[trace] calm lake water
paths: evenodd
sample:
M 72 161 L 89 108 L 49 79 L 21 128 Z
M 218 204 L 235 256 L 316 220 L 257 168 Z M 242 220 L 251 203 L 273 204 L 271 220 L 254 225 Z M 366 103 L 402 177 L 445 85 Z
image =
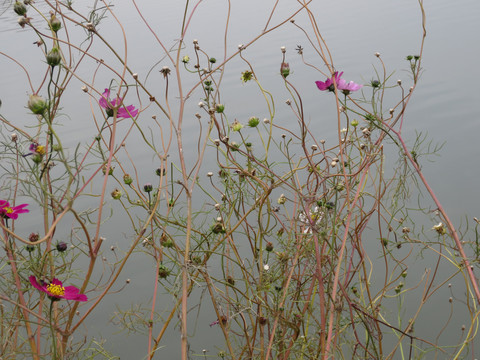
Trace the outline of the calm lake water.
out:
M 407 114 L 403 135 L 413 142 L 416 131 L 426 133 L 433 143 L 445 143 L 440 152 L 422 163 L 424 172 L 454 222 L 464 226 L 467 218 L 470 224 L 473 217 L 480 218 L 480 148 L 478 139 L 480 121 L 478 107 L 480 71 L 479 63 L 480 5 L 479 0 L 426 0 L 427 34 L 422 65 L 424 70 Z M 342 0 L 333 2 L 315 1 L 310 6 L 335 59 L 335 66 L 356 82 L 365 84 L 375 77 L 374 67 L 381 67 L 373 53 L 379 52 L 393 78 L 410 83 L 405 56 L 418 53 L 421 39 L 421 16 L 417 0 Z M 290 115 L 283 101 L 289 97 L 279 89 L 280 46 L 285 46 L 292 71 L 291 81 L 301 89 L 304 102 L 312 123 L 317 121 L 319 136 L 327 139 L 334 136 L 336 123 L 329 123 L 326 115 L 334 113 L 331 102 L 316 89 L 314 80 L 324 80 L 305 67 L 294 49 L 299 45 L 305 46 L 305 60 L 319 64 L 314 52 L 308 52 L 308 41 L 296 27 L 287 23 L 246 50 L 245 55 L 254 65 L 263 86 L 277 96 L 277 120 L 287 122 Z M 141 300 L 148 304 L 151 281 L 143 281 L 142 275 L 148 267 L 140 259 L 125 269 L 124 277 L 132 280 L 128 292 L 112 295 L 88 322 L 89 334 L 97 333 L 107 337 L 106 348 L 123 359 L 139 359 L 137 349 L 144 349 L 146 340 L 142 334 L 113 334 L 115 327 L 109 322 L 117 304 L 124 309 Z M 116 14 L 126 29 L 128 36 L 129 66 L 143 78 L 156 64 L 155 71 L 167 64 L 159 48 L 152 47 L 153 37 L 144 27 L 129 1 L 114 1 Z M 223 31 L 228 3 L 224 0 L 202 1 L 186 37 L 186 45 L 196 38 L 209 55 L 223 59 Z M 232 2 L 232 15 L 228 40 L 228 53 L 234 52 L 238 44 L 248 44 L 263 28 L 274 1 L 243 0 Z M 10 61 L 0 54 L 0 94 L 2 115 L 25 126 L 31 120 L 26 113 L 19 114 L 18 109 L 25 107 L 28 92 L 24 74 Z M 40 64 L 35 35 L 29 30 L 23 30 L 16 24 L 17 16 L 10 11 L 3 12 L 0 4 L 0 51 L 20 60 L 29 69 Z M 267 115 L 263 103 L 258 102 L 258 95 L 239 83 L 240 72 L 246 69 L 246 64 L 237 59 L 230 63 L 223 83 L 225 104 L 237 119 L 245 119 L 253 115 L 263 118 Z M 138 4 L 167 47 L 173 46 L 179 35 L 184 1 L 139 0 Z M 64 106 L 71 118 L 65 118 L 64 134 L 76 141 L 88 140 L 92 134 L 84 132 L 85 122 L 91 115 L 90 104 L 77 85 L 69 89 Z M 196 319 L 197 330 L 191 344 L 193 353 L 200 354 L 203 348 L 211 355 L 216 354 L 222 344 L 220 328 L 210 328 L 211 314 L 202 314 Z M 99 28 L 103 35 L 121 48 L 123 42 L 119 26 L 108 17 Z M 271 22 L 278 23 L 299 6 L 296 1 L 281 0 Z M 171 333 L 166 339 L 169 346 L 156 358 L 178 358 L 179 333 Z M 121 244 L 125 237 L 121 229 L 116 229 L 116 235 L 107 237 L 114 245 Z M 435 308 L 418 328 L 432 326 L 435 322 Z M 149 156 L 138 161 L 149 170 L 158 167 Z M 98 87 L 108 87 L 109 78 L 102 74 L 97 80 Z M 297 24 L 307 24 L 305 14 L 301 13 L 295 18 Z M 186 137 L 195 135 L 196 128 L 186 126 Z M 195 107 L 200 98 L 192 96 L 190 107 Z M 33 75 L 34 84 L 38 84 L 43 73 Z M 94 46 L 97 55 L 102 53 L 101 45 Z M 169 295 L 163 295 L 162 301 L 173 301 Z M 153 181 L 146 174 L 141 181 Z M 206 162 L 203 173 L 211 170 Z M 193 144 L 185 151 L 196 151 Z M 95 69 L 83 68 L 85 74 Z M 425 263 L 420 268 L 433 266 Z

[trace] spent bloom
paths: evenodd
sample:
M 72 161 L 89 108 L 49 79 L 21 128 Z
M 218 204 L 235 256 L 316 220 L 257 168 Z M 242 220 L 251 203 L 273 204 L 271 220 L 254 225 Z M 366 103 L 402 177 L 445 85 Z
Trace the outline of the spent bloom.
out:
M 105 89 L 105 90 L 100 99 L 99 98 L 99 103 L 102 108 L 105 109 L 107 116 L 109 117 L 113 116 L 113 108 L 120 106 L 123 100 L 118 97 L 114 100 L 110 100 L 110 89 Z M 117 118 L 125 118 L 136 117 L 138 113 L 138 109 L 135 108 L 133 104 L 128 106 L 122 106 L 118 108 L 117 113 Z
M 29 278 L 30 283 L 38 290 L 47 294 L 48 297 L 53 301 L 57 301 L 62 299 L 78 301 L 82 301 L 83 302 L 88 300 L 87 296 L 79 293 L 79 289 L 74 286 L 68 286 L 64 287 L 62 282 L 55 278 L 49 283 L 42 281 L 38 282 L 35 276 L 31 275 Z
M 0 200 L 0 216 L 6 218 L 10 218 L 15 220 L 17 219 L 19 214 L 23 213 L 27 213 L 30 211 L 24 207 L 28 206 L 28 204 L 23 204 L 11 207 L 8 201 L 2 200 Z

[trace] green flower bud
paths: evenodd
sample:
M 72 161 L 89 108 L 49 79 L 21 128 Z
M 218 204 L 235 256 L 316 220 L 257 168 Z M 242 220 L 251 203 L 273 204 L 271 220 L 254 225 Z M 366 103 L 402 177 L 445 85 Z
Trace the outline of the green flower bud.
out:
M 153 190 L 153 187 L 151 183 L 146 183 L 143 188 L 145 192 L 149 193 L 150 192 Z
M 351 121 L 351 125 L 355 127 L 359 125 L 359 124 L 358 120 L 355 119 Z
M 28 107 L 34 114 L 41 115 L 43 114 L 47 107 L 47 104 L 43 97 L 36 95 L 30 95 L 29 100 L 27 104 Z
M 50 50 L 51 51 L 47 54 L 46 59 L 47 63 L 51 66 L 54 67 L 60 64 L 62 59 L 60 54 L 58 48 L 55 47 Z
M 18 1 L 16 1 L 13 8 L 16 14 L 21 16 L 25 16 L 27 12 L 27 10 L 26 6 L 22 3 Z
M 53 13 L 51 16 L 50 22 L 49 23 L 52 30 L 56 33 L 59 31 L 62 25 L 61 21 L 58 18 L 57 19 Z
M 32 161 L 36 163 L 37 164 L 41 163 L 41 162 L 43 158 L 43 156 L 41 154 L 35 153 L 31 156 Z
M 209 59 L 210 63 L 214 64 L 214 62 L 215 64 L 217 60 L 216 59 L 212 57 L 212 58 Z
M 414 58 L 413 57 L 412 55 L 408 55 L 406 58 L 406 60 L 410 61 Z
M 233 131 L 240 131 L 244 126 L 235 119 L 235 121 L 233 123 L 231 127 Z
M 183 57 L 182 60 L 183 63 L 186 64 L 190 61 L 190 57 L 187 55 Z
M 289 63 L 282 62 L 280 70 L 281 75 L 285 78 L 290 74 L 290 70 Z
M 226 107 L 222 104 L 216 104 L 215 109 L 216 112 L 219 113 L 223 113 L 225 108 Z
M 278 198 L 277 203 L 281 205 L 285 204 L 286 200 L 287 200 L 285 195 L 284 194 L 280 194 L 282 195 Z
M 259 122 L 260 122 L 258 118 L 256 117 L 250 117 L 248 121 L 248 126 L 250 127 L 254 127 L 258 126 Z

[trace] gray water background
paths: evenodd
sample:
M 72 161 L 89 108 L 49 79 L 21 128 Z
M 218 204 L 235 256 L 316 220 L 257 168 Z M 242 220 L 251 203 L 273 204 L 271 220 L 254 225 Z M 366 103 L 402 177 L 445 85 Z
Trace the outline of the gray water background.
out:
M 478 181 L 480 173 L 478 134 L 479 121 L 478 102 L 480 13 L 480 2 L 473 0 L 431 0 L 424 3 L 427 19 L 427 35 L 422 64 L 424 71 L 407 113 L 403 136 L 414 139 L 415 131 L 427 132 L 430 140 L 445 144 L 437 157 L 424 164 L 423 170 L 455 224 L 465 224 L 465 218 L 480 217 Z M 337 68 L 345 72 L 346 77 L 360 83 L 367 83 L 376 75 L 372 66 L 380 66 L 373 54 L 378 51 L 390 71 L 395 71 L 394 77 L 408 83 L 406 55 L 415 54 L 419 48 L 421 31 L 419 6 L 416 1 L 381 0 L 351 1 L 332 2 L 314 1 L 310 7 L 316 15 L 319 26 L 333 54 Z M 313 80 L 322 79 L 304 67 L 294 49 L 298 44 L 308 48 L 306 37 L 289 23 L 244 51 L 268 90 L 275 90 L 279 83 L 280 46 L 287 46 L 287 59 L 292 69 L 291 81 L 303 89 L 302 95 L 309 114 L 335 112 L 330 101 L 316 90 Z M 128 295 L 121 298 L 114 296 L 87 323 L 89 335 L 97 333 L 107 337 L 106 348 L 123 359 L 137 359 L 146 342 L 145 337 L 137 335 L 112 334 L 115 328 L 109 322 L 116 303 L 124 308 L 139 301 Z M 147 50 L 154 39 L 139 25 L 139 20 L 129 1 L 115 1 L 115 10 L 126 29 L 129 37 L 129 65 L 143 77 L 161 57 L 161 50 Z M 195 38 L 211 56 L 222 58 L 222 33 L 214 30 L 225 23 L 226 1 L 213 0 L 202 3 L 186 37 L 187 45 Z M 229 52 L 235 51 L 236 45 L 248 43 L 264 26 L 266 17 L 274 1 L 232 1 L 232 16 L 229 37 Z M 2 115 L 21 124 L 28 124 L 31 119 L 26 113 L 19 114 L 18 109 L 25 107 L 27 90 L 23 74 L 8 60 L 0 55 L 0 98 L 3 102 Z M 255 102 L 258 94 L 239 84 L 239 73 L 247 67 L 236 59 L 229 66 L 230 70 L 224 81 L 224 99 L 230 113 L 240 120 L 256 115 L 262 118 L 266 115 L 264 106 Z M 18 28 L 15 15 L 7 12 L 0 17 L 0 50 L 24 62 L 25 66 L 38 66 L 40 57 L 37 48 L 31 44 L 36 39 L 33 33 Z M 169 1 L 138 1 L 140 6 L 168 46 L 178 38 L 183 2 Z M 65 120 L 64 135 L 78 142 L 92 136 L 81 132 L 90 116 L 89 102 L 80 90 L 80 85 L 71 89 L 63 106 L 68 109 L 75 105 L 76 110 Z M 198 318 L 197 330 L 192 341 L 192 351 L 199 354 L 204 348 L 214 355 L 221 344 L 220 329 L 207 326 L 213 319 L 203 315 Z M 132 280 L 127 294 L 147 294 L 143 300 L 148 303 L 150 281 L 141 281 L 146 268 L 140 257 L 138 262 L 126 269 L 123 275 Z M 179 332 L 168 335 L 165 343 L 170 345 L 158 357 L 177 358 Z M 121 44 L 118 26 L 107 19 L 101 26 L 102 33 L 114 43 Z M 319 136 L 327 139 L 333 135 L 336 126 L 312 115 L 311 122 L 318 121 Z M 284 18 L 298 5 L 292 1 L 280 1 L 273 22 Z M 290 116 L 283 102 L 277 100 L 277 120 L 287 122 Z M 120 229 L 117 234 L 109 234 L 108 240 L 121 245 L 122 233 Z M 316 54 L 305 52 L 307 61 L 319 64 Z M 426 319 L 425 327 L 435 324 L 435 309 L 431 309 L 431 319 Z M 186 126 L 186 137 L 194 135 L 196 128 Z M 154 168 L 151 157 L 144 159 L 146 166 Z M 306 23 L 304 15 L 296 17 L 297 23 Z M 151 180 L 147 173 L 141 177 L 143 182 Z M 287 98 L 287 94 L 278 93 L 278 99 Z M 200 98 L 192 98 L 192 109 Z M 160 301 L 171 301 L 166 294 Z M 103 81 L 107 84 L 110 78 L 104 75 Z M 206 163 L 204 172 L 210 171 Z M 160 62 L 158 69 L 166 62 Z

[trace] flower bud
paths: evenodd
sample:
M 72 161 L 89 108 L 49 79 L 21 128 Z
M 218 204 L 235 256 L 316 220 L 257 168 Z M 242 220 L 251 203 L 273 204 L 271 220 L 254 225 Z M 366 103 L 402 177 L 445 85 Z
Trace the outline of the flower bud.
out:
M 27 104 L 28 107 L 34 114 L 41 115 L 43 114 L 47 107 L 47 104 L 43 97 L 36 95 L 30 95 L 29 100 Z
M 25 248 L 28 252 L 31 252 L 35 250 L 35 246 L 33 245 L 26 245 Z
M 26 6 L 22 3 L 18 1 L 17 0 L 14 4 L 13 8 L 16 14 L 20 16 L 25 16 L 27 12 L 27 10 Z
M 268 253 L 269 252 L 273 251 L 274 247 L 272 243 L 273 242 L 267 242 L 265 249 Z
M 41 163 L 41 162 L 43 158 L 44 157 L 40 154 L 36 153 L 34 154 L 33 154 L 31 158 L 33 162 L 35 162 L 37 164 Z
M 213 57 L 209 59 L 209 62 L 213 64 L 216 63 L 217 59 L 216 61 L 216 58 L 213 58 Z
M 284 204 L 285 204 L 286 200 L 287 200 L 285 195 L 283 194 L 282 193 L 278 199 L 277 198 L 277 203 L 281 205 Z
M 49 23 L 52 30 L 56 33 L 59 31 L 62 25 L 61 21 L 60 21 L 52 12 L 50 21 Z
M 145 192 L 149 193 L 150 192 L 153 190 L 153 187 L 151 183 L 146 183 L 143 188 Z
M 282 62 L 280 70 L 281 75 L 285 78 L 290 74 L 290 70 L 289 63 Z
M 253 116 L 249 118 L 248 122 L 248 126 L 254 128 L 252 127 L 257 127 L 259 123 L 259 119 L 257 117 L 253 117 Z
M 66 251 L 68 246 L 67 245 L 65 242 L 59 242 L 56 246 L 57 251 L 61 252 L 65 252 Z
M 216 112 L 219 113 L 223 113 L 225 108 L 226 107 L 222 104 L 216 104 L 215 109 Z
M 185 55 L 182 59 L 181 61 L 185 64 L 186 64 L 190 61 L 190 57 L 187 55 Z
M 12 142 L 16 142 L 18 139 L 18 135 L 16 133 L 12 133 L 11 136 L 11 140 Z
M 232 130 L 235 131 L 240 131 L 244 126 L 235 119 L 232 125 Z
M 58 48 L 55 47 L 50 50 L 46 57 L 47 64 L 48 64 L 53 67 L 54 67 L 60 64 L 62 59 L 60 54 Z

